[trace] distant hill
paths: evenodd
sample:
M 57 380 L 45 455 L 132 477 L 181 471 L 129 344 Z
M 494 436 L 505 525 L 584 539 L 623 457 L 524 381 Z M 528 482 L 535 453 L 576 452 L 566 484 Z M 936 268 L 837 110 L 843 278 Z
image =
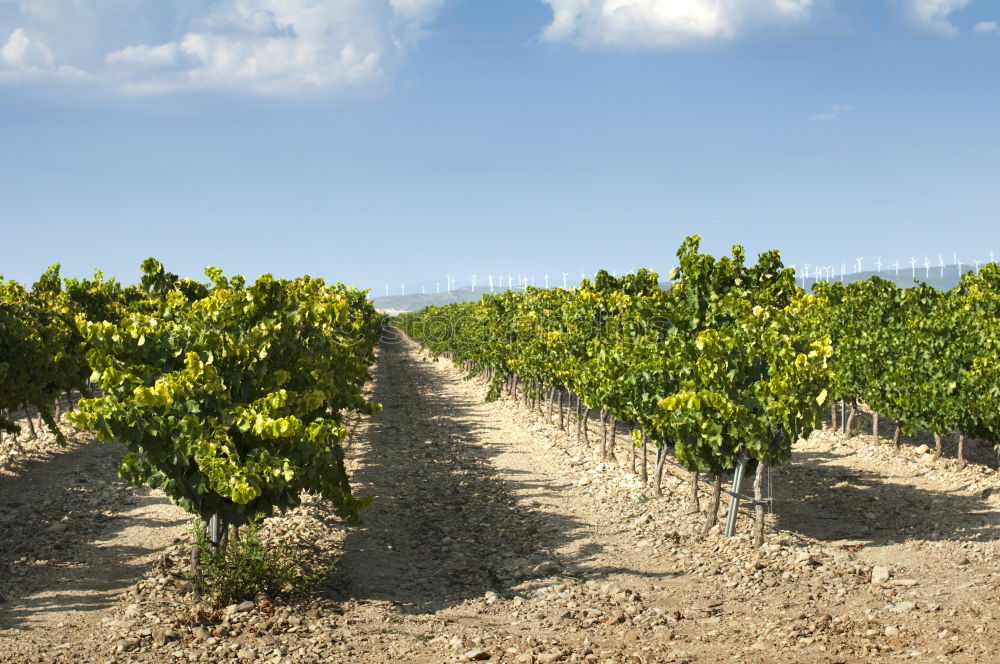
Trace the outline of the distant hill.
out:
M 428 306 L 439 306 L 459 302 L 471 302 L 480 300 L 485 293 L 489 293 L 489 289 L 480 287 L 472 291 L 468 286 L 461 289 L 439 293 L 427 294 L 419 293 L 415 294 L 382 296 L 372 298 L 373 305 L 380 311 L 391 313 L 413 312 L 418 311 Z
M 959 281 L 958 265 L 945 265 L 943 269 L 939 266 L 932 266 L 929 270 L 919 265 L 915 270 L 916 283 L 914 279 L 914 272 L 909 265 L 901 266 L 897 272 L 894 268 L 883 268 L 880 272 L 866 271 L 844 275 L 843 281 L 848 283 L 866 280 L 873 276 L 878 276 L 885 280 L 893 282 L 899 287 L 904 288 L 912 287 L 917 283 L 925 283 L 939 290 L 949 290 L 957 285 Z M 811 277 L 804 280 L 805 287 L 808 291 L 817 280 Z M 975 272 L 975 267 L 962 264 L 962 273 Z M 802 287 L 803 279 L 799 276 L 796 282 Z M 841 281 L 838 277 L 830 281 Z
M 382 296 L 372 298 L 375 307 L 381 311 L 393 313 L 416 312 L 428 306 L 438 306 L 458 302 L 468 302 L 477 301 L 490 292 L 488 288 L 480 286 L 474 289 L 467 287 L 442 293 Z M 945 265 L 942 276 L 942 267 L 931 267 L 929 271 L 923 267 L 917 267 L 915 271 L 917 282 L 925 282 L 938 290 L 948 290 L 956 286 L 959 280 L 958 265 Z M 893 268 L 883 269 L 879 272 L 867 271 L 845 275 L 843 281 L 850 282 L 864 280 L 876 275 L 903 288 L 915 286 L 912 268 L 901 266 L 898 272 Z M 810 276 L 804 280 L 799 275 L 796 282 L 808 290 L 818 281 Z M 962 265 L 962 273 L 976 270 L 973 266 Z M 661 282 L 661 288 L 668 288 L 671 282 Z M 831 280 L 840 281 L 839 277 Z M 500 288 L 494 292 L 502 292 Z

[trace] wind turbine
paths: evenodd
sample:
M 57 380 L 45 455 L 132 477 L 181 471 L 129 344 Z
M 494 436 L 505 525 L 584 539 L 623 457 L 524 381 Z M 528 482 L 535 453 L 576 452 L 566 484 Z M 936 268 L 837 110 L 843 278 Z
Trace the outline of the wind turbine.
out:
M 508 283 L 508 290 L 512 290 L 512 276 L 509 274 L 507 279 Z
M 808 278 L 809 272 L 809 265 L 808 263 L 804 263 L 804 273 L 802 278 L 803 282 L 802 286 L 804 290 L 806 284 L 806 279 Z
M 846 263 L 842 263 L 841 268 L 841 279 L 839 279 L 843 282 L 845 281 L 846 269 Z
M 895 276 L 898 277 L 899 273 L 900 265 L 898 257 L 893 265 L 895 269 Z
M 962 272 L 962 264 L 957 254 L 953 254 L 953 260 L 957 266 L 959 280 L 961 278 Z
M 981 262 L 978 258 L 974 260 L 975 268 L 975 273 L 978 277 L 979 271 L 979 266 Z
M 910 261 L 911 267 L 911 273 L 913 278 L 915 278 L 915 267 L 917 260 L 915 257 L 911 257 Z
M 385 289 L 386 296 L 389 296 L 389 286 L 387 285 L 386 284 Z
M 452 284 L 450 274 L 446 274 L 446 289 L 447 291 L 451 291 Z
M 815 281 L 819 281 L 822 277 L 822 270 L 821 266 L 814 266 L 814 279 Z
M 563 284 L 563 290 L 567 289 L 567 279 L 568 273 L 564 272 L 562 272 Z
M 490 292 L 493 293 L 494 291 L 494 280 L 493 275 L 489 275 L 489 282 Z
M 477 277 L 476 273 L 471 275 L 472 280 L 472 284 L 471 288 L 472 292 L 475 292 L 475 290 L 477 283 Z
M 878 257 L 877 261 L 875 263 L 877 274 L 880 274 L 881 268 L 882 266 L 881 257 Z
M 549 276 L 547 272 L 545 275 L 544 273 L 544 280 L 545 288 L 548 289 L 549 287 Z
M 943 279 L 944 268 L 943 255 L 939 253 L 939 266 L 940 270 L 939 277 Z
M 929 271 L 930 263 L 929 259 L 925 255 L 924 261 L 925 271 L 925 279 L 929 279 Z
M 860 274 L 862 270 L 862 263 L 864 259 L 863 258 L 856 258 L 857 266 L 857 273 Z
M 828 283 L 835 274 L 833 265 L 829 265 L 827 266 L 826 267 L 826 281 L 827 279 Z

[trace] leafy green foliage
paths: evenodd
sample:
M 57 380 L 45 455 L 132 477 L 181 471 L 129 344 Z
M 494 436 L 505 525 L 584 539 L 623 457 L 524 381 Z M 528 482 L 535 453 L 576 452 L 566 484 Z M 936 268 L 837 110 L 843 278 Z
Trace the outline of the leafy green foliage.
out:
M 52 265 L 29 290 L 14 281 L 0 281 L 0 430 L 16 432 L 18 427 L 4 415 L 33 406 L 59 441 L 64 438 L 54 421 L 53 404 L 61 394 L 74 389 L 85 390 L 87 371 L 81 338 L 74 323 L 74 317 L 83 312 L 78 304 L 63 290 L 58 265 Z
M 209 599 L 216 608 L 254 599 L 257 594 L 263 592 L 276 599 L 293 600 L 311 594 L 329 573 L 331 566 L 318 565 L 307 553 L 296 552 L 282 540 L 269 547 L 260 537 L 261 519 L 257 518 L 250 522 L 241 539 L 228 541 L 218 552 L 214 552 L 203 527 L 193 528 L 200 555 L 200 575 L 191 579 L 198 594 Z
M 249 286 L 242 277 L 225 278 L 220 271 L 209 267 L 210 286 L 178 279 L 152 258 L 144 262 L 142 284 L 145 297 L 118 321 L 93 322 L 80 315 L 76 322 L 88 346 L 87 359 L 103 397 L 82 400 L 71 419 L 77 426 L 94 432 L 103 440 L 120 440 L 129 449 L 118 469 L 122 477 L 135 484 L 160 488 L 180 506 L 206 519 L 216 513 L 225 523 L 240 524 L 255 516 L 298 506 L 302 491 L 318 493 L 331 501 L 342 518 L 355 522 L 369 500 L 352 497 L 340 442 L 345 433 L 342 423 L 345 412 L 375 413 L 379 406 L 367 402 L 362 392 L 383 322 L 362 293 L 307 277 L 288 281 L 265 275 Z
M 672 289 L 660 289 L 657 274 L 644 270 L 618 279 L 602 271 L 573 290 L 553 289 L 485 296 L 480 303 L 455 304 L 397 317 L 396 324 L 434 353 L 450 352 L 458 362 L 497 370 L 497 385 L 513 373 L 531 384 L 570 389 L 589 407 L 607 409 L 618 419 L 638 423 L 656 445 L 674 445 L 679 459 L 691 470 L 719 472 L 733 468 L 743 449 L 755 459 L 781 464 L 789 459 L 791 442 L 818 426 L 821 408 L 829 393 L 831 341 L 817 326 L 805 328 L 798 322 L 804 318 L 819 318 L 817 299 L 797 290 L 791 270 L 784 269 L 776 252 L 762 253 L 756 265 L 746 266 L 743 249 L 735 246 L 732 255 L 718 260 L 698 252 L 699 238 L 687 238 L 678 253 L 681 263 Z

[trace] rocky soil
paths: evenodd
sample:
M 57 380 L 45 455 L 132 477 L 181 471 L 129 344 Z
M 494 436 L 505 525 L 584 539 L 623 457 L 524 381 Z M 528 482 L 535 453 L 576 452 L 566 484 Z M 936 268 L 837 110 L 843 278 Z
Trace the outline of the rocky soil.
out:
M 354 425 L 348 453 L 355 491 L 376 497 L 361 527 L 344 527 L 324 502 L 308 497 L 300 508 L 268 523 L 268 536 L 309 547 L 340 562 L 315 599 L 292 606 L 248 602 L 215 611 L 196 605 L 186 579 L 188 554 L 184 515 L 168 516 L 161 497 L 132 492 L 113 480 L 113 448 L 77 440 L 70 448 L 0 479 L 0 504 L 7 503 L 0 525 L 7 603 L 0 605 L 0 652 L 12 662 L 628 662 L 862 662 L 881 661 L 1000 662 L 990 630 L 1000 595 L 999 482 L 996 471 L 975 462 L 962 470 L 911 442 L 899 457 L 864 434 L 850 439 L 828 430 L 797 443 L 793 463 L 768 477 L 774 501 L 766 545 L 758 550 L 749 545 L 750 512 L 741 513 L 738 537 L 700 536 L 705 513 L 692 512 L 688 474 L 669 468 L 661 499 L 630 470 L 624 434 L 617 441 L 618 462 L 605 460 L 548 417 L 511 399 L 485 404 L 485 387 L 442 361 L 428 360 L 406 339 L 382 346 L 372 397 L 385 405 L 382 414 Z M 65 562 L 91 560 L 74 577 L 79 585 L 99 562 L 113 572 L 117 554 L 119 595 L 60 592 Z M 119 555 L 136 537 L 128 531 L 149 521 L 159 540 L 144 539 L 144 555 Z M 52 502 L 39 513 L 35 505 L 42 494 Z M 36 492 L 43 483 L 59 496 Z

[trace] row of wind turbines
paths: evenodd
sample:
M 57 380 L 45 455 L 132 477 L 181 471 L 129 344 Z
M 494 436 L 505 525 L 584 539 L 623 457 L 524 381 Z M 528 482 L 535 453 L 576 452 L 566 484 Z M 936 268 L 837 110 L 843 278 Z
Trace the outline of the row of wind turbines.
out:
M 514 275 L 487 275 L 485 284 L 480 285 L 478 280 L 479 274 L 472 274 L 470 283 L 459 288 L 451 274 L 447 274 L 444 283 L 445 291 L 468 290 L 472 292 L 495 292 L 499 290 L 526 290 L 529 286 L 536 287 L 540 284 L 543 288 L 550 288 L 559 281 L 546 272 L 536 284 L 536 275 L 525 274 Z M 561 272 L 561 284 L 564 289 L 569 288 L 569 272 Z M 420 287 L 421 294 L 428 294 L 428 283 L 422 283 Z M 442 293 L 442 282 L 438 281 L 435 285 L 434 293 Z M 406 295 L 406 284 L 402 283 L 399 289 L 399 295 Z M 388 283 L 385 287 L 385 295 L 389 296 L 392 292 Z M 585 272 L 579 272 L 580 281 L 589 275 Z M 610 270 L 611 274 L 617 278 L 617 270 Z M 596 277 L 596 272 L 589 276 Z M 637 270 L 633 269 L 632 274 Z
M 810 278 L 814 281 L 833 281 L 838 280 L 836 265 L 811 265 L 804 262 L 802 272 L 798 271 L 796 264 L 789 265 L 802 281 L 803 287 Z M 943 279 L 946 267 L 943 254 L 939 254 L 937 265 L 933 265 L 929 257 L 925 256 L 922 265 L 925 271 L 925 279 L 929 279 L 931 268 L 939 269 L 939 277 Z M 887 272 L 892 269 L 897 278 L 900 273 L 901 265 L 898 257 L 894 263 L 884 266 L 880 256 L 874 263 L 874 273 L 880 275 L 885 267 Z M 957 254 L 953 254 L 953 264 L 956 268 L 959 278 L 962 274 L 963 263 Z M 911 270 L 911 278 L 916 278 L 918 261 L 917 257 L 911 257 L 909 263 Z M 855 261 L 855 270 L 852 274 L 860 274 L 863 270 L 864 257 L 857 257 Z M 987 261 L 976 259 L 970 263 L 963 264 L 968 267 L 974 266 L 975 272 L 978 276 L 980 266 Z M 843 281 L 848 273 L 846 263 L 841 263 L 839 280 Z M 995 262 L 995 254 L 991 249 L 989 263 Z M 809 273 L 812 266 L 812 274 Z
M 546 272 L 536 284 L 536 276 L 524 273 L 503 275 L 487 274 L 485 284 L 479 284 L 479 274 L 472 274 L 469 283 L 458 288 L 454 277 L 450 274 L 445 274 L 444 287 L 446 292 L 467 289 L 471 292 L 495 292 L 499 290 L 522 290 L 539 285 L 545 288 L 549 288 L 560 281 Z M 842 281 L 850 274 L 858 274 L 863 271 L 864 257 L 857 257 L 855 261 L 853 272 L 848 272 L 848 266 L 845 262 L 840 265 L 839 274 L 835 265 L 814 265 L 804 262 L 800 271 L 797 264 L 790 265 L 805 288 L 807 281 Z M 898 258 L 891 264 L 884 264 L 880 256 L 873 262 L 875 274 L 892 273 L 899 277 L 901 269 L 906 269 Z M 921 266 L 925 272 L 925 278 L 929 279 L 932 269 L 939 269 L 939 276 L 943 279 L 946 269 L 943 254 L 939 254 L 937 265 L 933 265 L 929 257 L 925 256 Z M 963 266 L 973 268 L 978 276 L 980 266 L 988 261 L 977 260 L 964 264 L 957 254 L 953 254 L 953 263 L 960 278 Z M 909 264 L 912 278 L 916 278 L 919 260 L 915 257 L 910 257 Z M 561 284 L 564 289 L 569 287 L 569 272 L 561 272 Z M 436 281 L 433 293 L 441 294 L 442 290 L 442 281 Z M 420 285 L 420 294 L 428 294 L 428 284 L 424 283 Z M 399 295 L 406 295 L 407 286 L 404 282 L 399 288 Z M 387 283 L 385 287 L 385 295 L 390 296 L 392 291 Z M 580 280 L 586 279 L 589 273 L 579 272 Z M 990 251 L 990 263 L 995 262 L 995 253 Z M 612 269 L 611 274 L 617 278 L 617 271 Z M 636 273 L 635 267 L 627 273 Z M 596 272 L 590 276 L 596 277 Z

